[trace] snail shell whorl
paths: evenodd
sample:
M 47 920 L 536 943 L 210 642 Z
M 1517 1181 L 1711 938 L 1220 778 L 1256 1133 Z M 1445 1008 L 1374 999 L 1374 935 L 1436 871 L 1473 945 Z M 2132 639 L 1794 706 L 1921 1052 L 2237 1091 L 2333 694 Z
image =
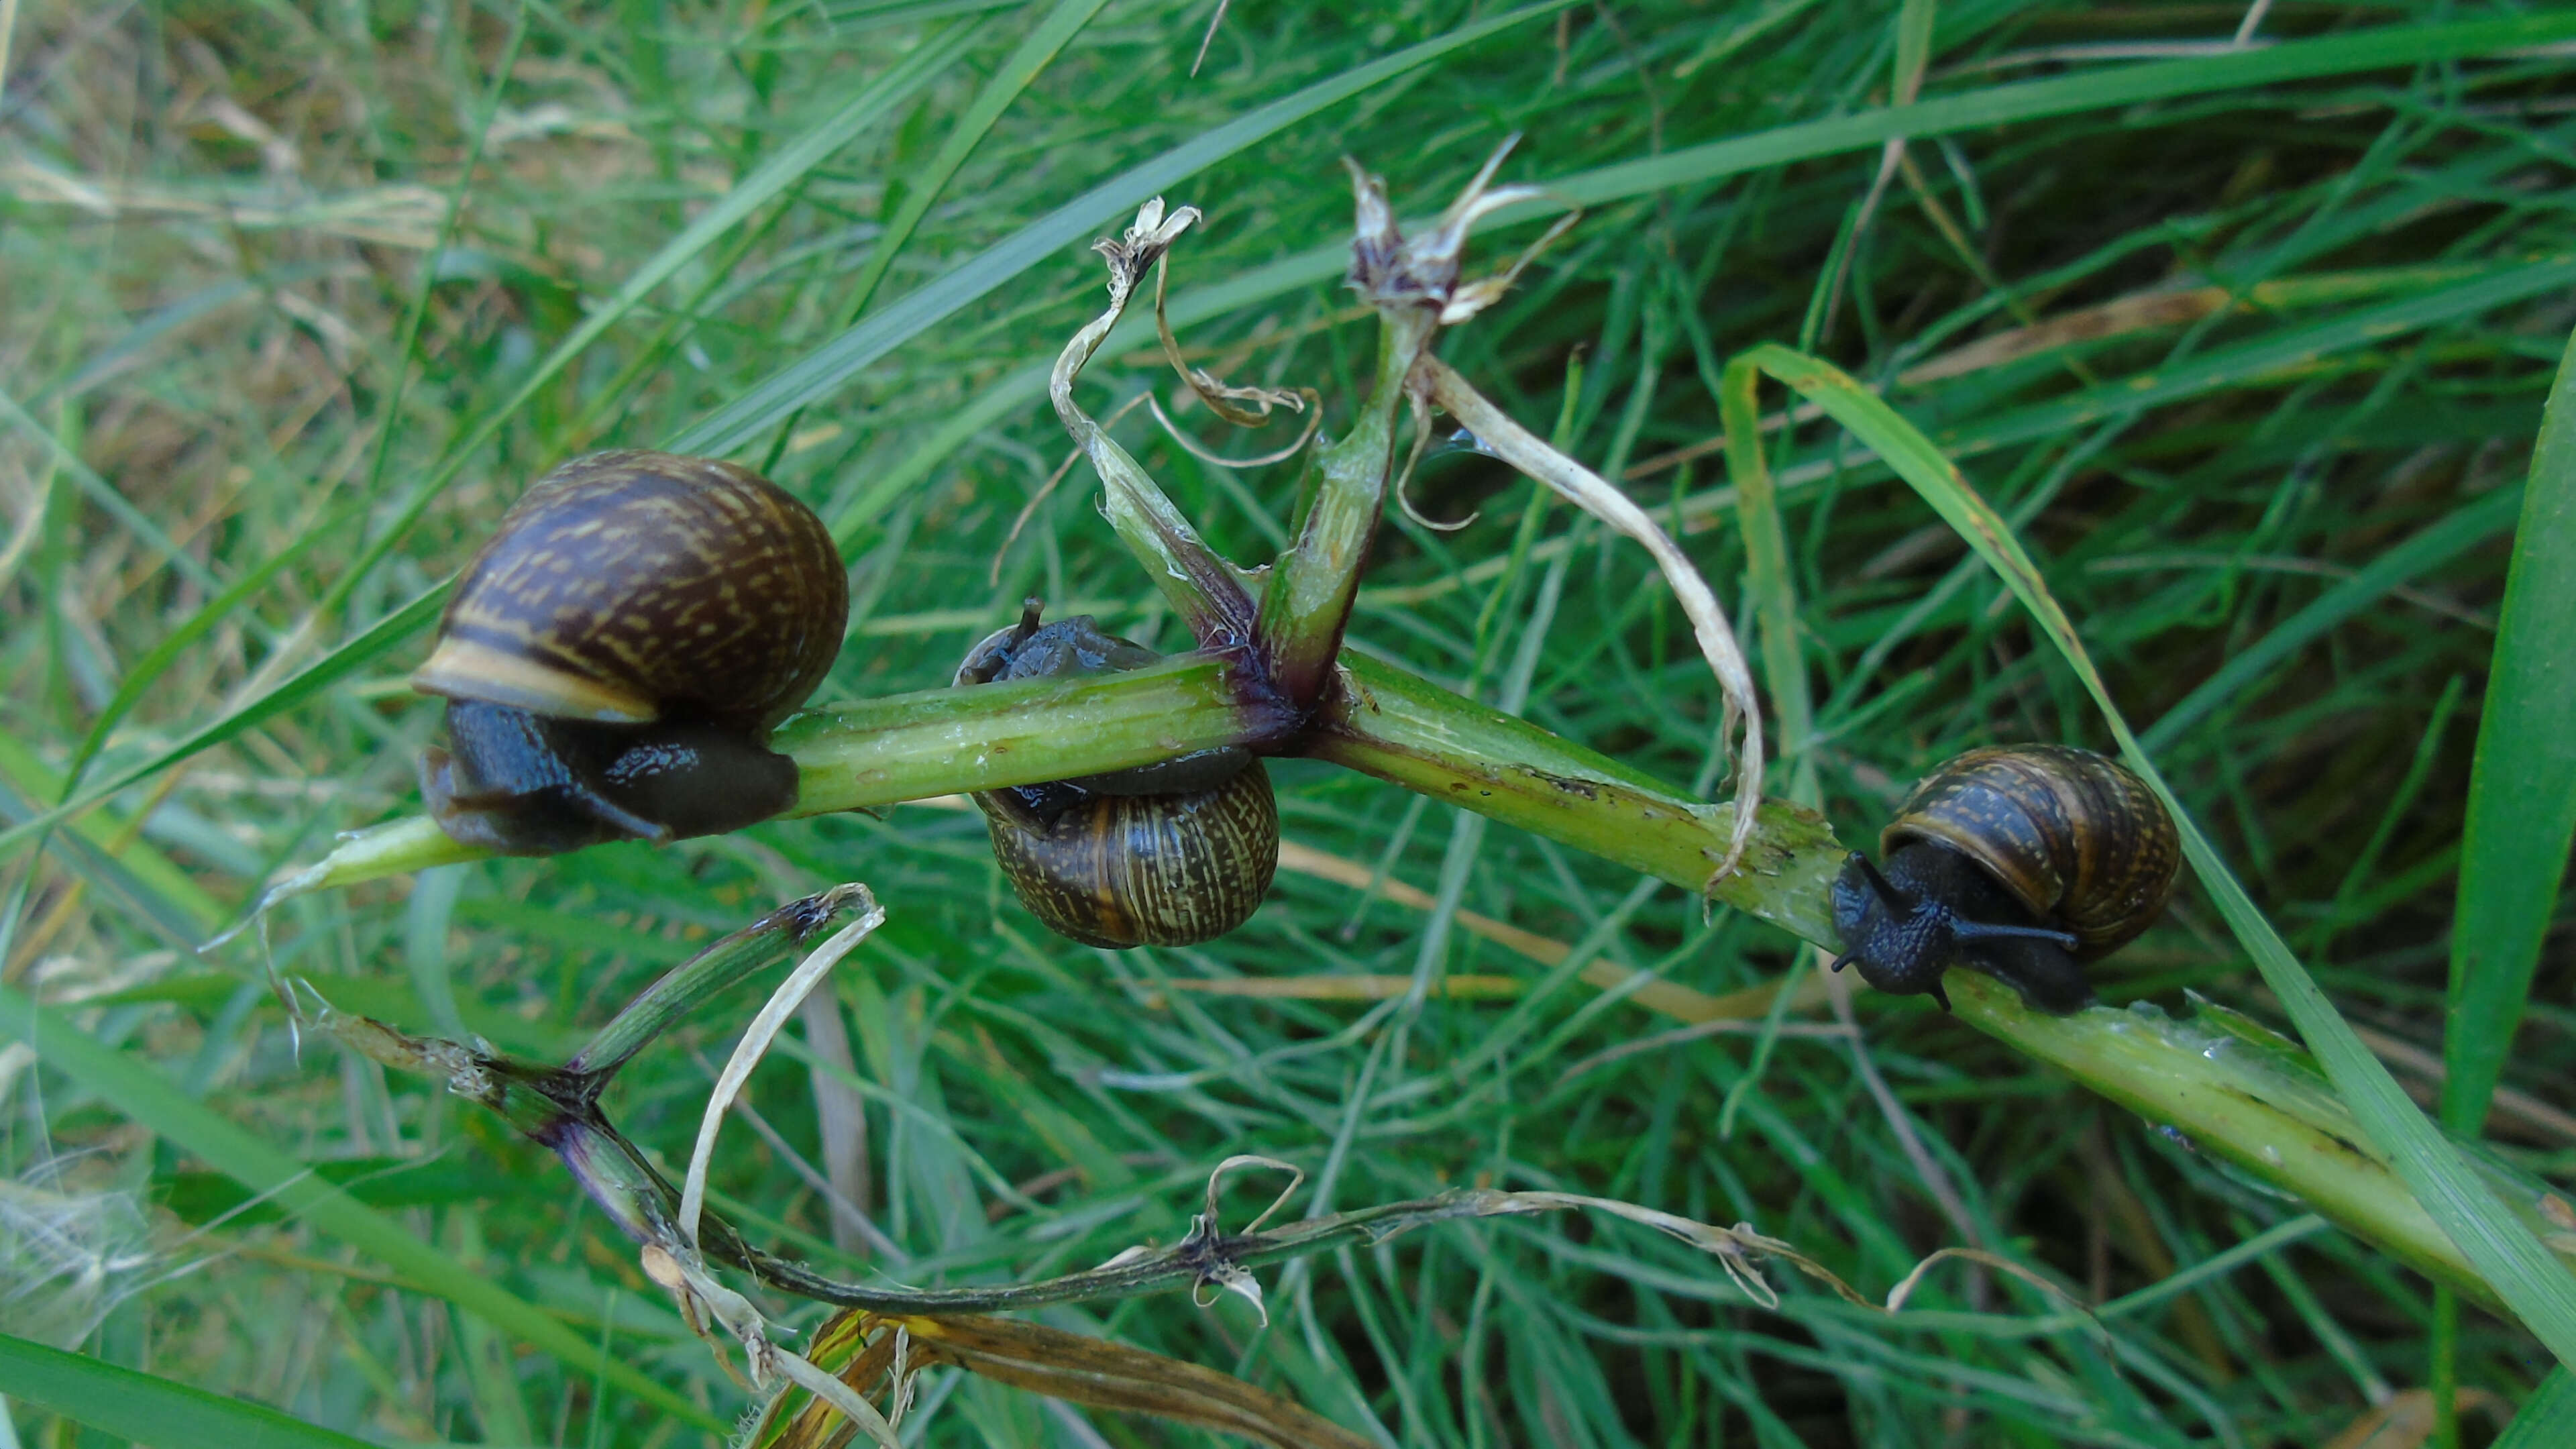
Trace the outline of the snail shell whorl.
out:
M 1279 828 L 1274 794 L 1262 764 L 1255 760 L 1214 789 L 1175 795 L 1095 795 L 1045 823 L 1011 790 L 975 794 L 987 818 L 998 862 L 1023 903 L 1049 927 L 1084 944 L 1110 948 L 1194 944 L 1226 934 L 1251 916 L 1265 897 L 1277 863 Z
M 1215 938 L 1244 923 L 1260 906 L 1275 873 L 1280 839 L 1275 797 L 1263 765 L 1241 748 L 1222 745 L 1135 767 L 1062 781 L 977 792 L 972 797 L 986 818 L 998 863 L 1025 907 L 1052 930 L 1086 944 L 1114 949 L 1143 945 L 1189 945 Z M 1161 658 L 1150 649 L 1102 631 L 1090 616 L 1074 616 L 1041 625 L 1039 600 L 1030 599 L 1018 625 L 992 633 L 972 649 L 956 671 L 955 686 L 970 687 L 1007 680 L 1080 677 L 1143 668 Z
M 2162 909 L 2172 889 L 2180 854 L 2174 821 L 2146 783 L 2123 765 L 2088 750 L 2060 745 L 2022 745 L 1970 750 L 1922 781 L 1881 836 L 1882 855 L 1911 840 L 1932 841 L 1977 861 L 2039 920 L 2054 922 L 2079 938 L 2075 958 L 2088 961 L 2110 953 L 2142 933 Z
M 440 645 L 413 680 L 425 692 L 504 705 L 551 717 L 640 724 L 675 712 L 764 734 L 817 688 L 838 650 L 847 611 L 847 579 L 829 532 L 809 508 L 767 480 L 730 462 L 622 449 L 573 458 L 530 487 L 465 571 L 442 619 Z

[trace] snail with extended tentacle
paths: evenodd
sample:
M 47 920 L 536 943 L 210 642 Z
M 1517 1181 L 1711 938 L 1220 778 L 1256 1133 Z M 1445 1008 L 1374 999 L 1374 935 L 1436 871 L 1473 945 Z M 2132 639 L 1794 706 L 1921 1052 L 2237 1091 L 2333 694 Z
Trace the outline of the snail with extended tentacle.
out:
M 449 746 L 423 752 L 420 783 L 432 815 L 453 839 L 507 854 L 551 854 L 617 838 L 664 840 L 729 831 L 782 812 L 796 801 L 797 767 L 765 746 L 770 730 L 816 689 L 837 654 L 848 611 L 847 578 L 828 530 L 805 504 L 734 463 L 627 449 L 567 461 L 529 488 L 460 577 L 431 657 L 412 678 L 415 689 L 446 697 Z
M 1061 781 L 978 792 L 973 797 L 987 819 L 997 858 L 1022 903 L 1051 929 L 1086 944 L 1111 948 L 1199 943 L 1231 931 L 1257 910 L 1275 872 L 1280 836 L 1275 799 L 1264 767 L 1244 749 L 1220 746 L 1149 765 Z M 957 669 L 957 686 L 1132 670 L 1157 662 L 1160 656 L 1138 644 L 1102 632 L 1091 616 L 1074 616 L 1041 625 L 1039 601 L 1031 599 L 1018 623 L 980 640 Z
M 2059 1015 L 2078 1010 L 2095 999 L 2080 964 L 2106 955 L 2143 933 L 2168 900 L 2180 855 L 2174 822 L 2154 792 L 2127 767 L 2087 750 L 2054 744 L 1971 750 L 1919 782 L 1881 838 L 1883 868 L 1855 851 L 1831 889 L 1834 920 L 1846 952 L 1834 966 L 1854 965 L 1870 985 L 1885 992 L 1930 994 L 1948 1010 L 1941 974 L 1953 964 L 1979 969 L 2013 986 L 2030 1006 Z

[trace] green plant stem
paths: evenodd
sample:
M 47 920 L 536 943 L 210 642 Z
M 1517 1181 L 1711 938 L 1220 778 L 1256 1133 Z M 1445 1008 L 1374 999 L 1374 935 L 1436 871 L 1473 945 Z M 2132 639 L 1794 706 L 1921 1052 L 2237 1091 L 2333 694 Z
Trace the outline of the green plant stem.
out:
M 1826 893 L 1844 855 L 1823 818 L 1788 802 L 1764 801 L 1742 867 L 1711 884 L 1709 878 L 1728 847 L 1732 806 L 1701 803 L 1637 771 L 1385 663 L 1346 654 L 1347 686 L 1332 696 L 1307 747 L 1313 755 L 1582 849 L 1713 898 L 1822 944 L 1834 942 Z
M 1260 608 L 1259 639 L 1275 688 L 1288 699 L 1309 707 L 1321 699 L 1341 644 L 1364 562 L 1383 514 L 1392 466 L 1397 413 L 1406 395 L 1406 381 L 1437 329 L 1435 315 L 1420 308 L 1383 309 L 1374 391 L 1348 433 L 1318 453 L 1289 546 L 1276 563 Z
M 2222 1025 L 2217 1007 L 2180 1022 L 2147 1009 L 2096 1008 L 2060 1019 L 2027 1010 L 2011 992 L 1971 972 L 1954 972 L 1948 982 L 1959 1019 L 2042 1060 L 2262 1182 L 2305 1199 L 2326 1217 L 2484 1305 L 2498 1302 L 2325 1085 L 2292 1049 Z M 1105 677 L 921 692 L 804 715 L 777 742 L 805 766 L 807 813 L 1109 769 L 1261 734 L 1220 676 L 1232 665 L 1185 655 L 1147 670 Z M 1648 776 L 1386 664 L 1346 654 L 1345 681 L 1307 742 L 1307 752 L 1697 890 L 1726 844 L 1729 809 L 1693 801 Z M 1826 890 L 1844 854 L 1823 821 L 1785 802 L 1766 803 L 1744 871 L 1717 884 L 1716 897 L 1821 945 L 1834 945 Z M 362 836 L 276 894 L 349 883 L 466 856 L 427 820 L 410 820 Z M 2483 1159 L 2474 1159 L 2500 1200 L 2539 1228 L 2540 1185 Z M 641 1192 L 645 1171 L 608 1145 L 582 1138 L 599 1174 Z
M 2078 1077 L 2086 1086 L 2176 1135 L 2191 1149 L 2224 1161 L 2269 1185 L 2294 1192 L 2330 1220 L 2494 1312 L 2506 1312 L 2501 1300 L 2397 1176 L 2334 1090 L 2296 1045 L 2216 1004 L 2199 1000 L 2193 1017 L 2179 1020 L 2144 1002 L 2125 1009 L 2098 1007 L 2067 1017 L 2049 1017 L 2024 1008 L 2008 988 L 1973 972 L 1952 972 L 1947 982 L 1960 1019 Z M 2538 1233 L 2547 1229 L 2539 1208 L 2545 1186 L 2468 1148 L 2463 1150 L 2501 1200 Z
M 565 1072 L 605 1079 L 620 1069 L 639 1050 L 700 1005 L 788 951 L 799 949 L 864 893 L 845 885 L 789 903 L 725 937 L 666 973 L 627 1005 L 565 1064 Z
M 792 817 L 832 813 L 1114 770 L 1224 744 L 1261 745 L 1277 740 L 1290 722 L 1275 706 L 1245 699 L 1237 663 L 1186 653 L 1139 671 L 910 692 L 808 712 L 785 722 L 770 743 L 800 765 L 800 793 Z M 259 903 L 260 912 L 309 891 L 342 887 L 443 864 L 485 858 L 487 851 L 455 842 L 426 817 L 414 817 L 355 832 L 321 861 L 274 886 Z
M 790 721 L 773 737 L 772 746 L 798 760 L 801 792 L 794 814 L 808 815 L 881 805 L 939 794 L 986 790 L 1119 769 L 1219 745 L 1263 746 L 1279 740 L 1291 721 L 1245 684 L 1240 664 L 1187 653 L 1137 671 L 922 691 L 813 711 Z

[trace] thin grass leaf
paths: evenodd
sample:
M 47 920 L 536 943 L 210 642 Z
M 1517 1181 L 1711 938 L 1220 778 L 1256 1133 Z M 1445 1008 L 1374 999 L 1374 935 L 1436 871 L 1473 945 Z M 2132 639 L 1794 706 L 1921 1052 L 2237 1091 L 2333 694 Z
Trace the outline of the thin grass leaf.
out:
M 46 1062 L 126 1116 L 292 1213 L 396 1270 L 418 1291 L 434 1294 L 571 1366 L 591 1362 L 595 1346 L 553 1317 L 443 1253 L 319 1177 L 311 1169 L 179 1091 L 155 1065 L 102 1044 L 55 1009 L 40 1006 L 14 987 L 0 986 L 0 1036 L 24 1042 Z M 610 1360 L 600 1370 L 625 1393 L 651 1402 L 684 1422 L 715 1430 L 724 1422 L 630 1362 Z
M 845 329 L 864 311 L 884 277 L 926 215 L 1003 114 L 1098 13 L 1108 0 L 1060 0 L 1010 55 L 956 121 L 942 147 L 927 165 L 909 177 L 903 204 L 886 226 L 857 279 L 851 285 L 851 297 L 845 307 Z
M 2331 587 L 2252 644 L 2230 654 L 2229 659 L 2139 735 L 2143 749 L 2161 753 L 2182 739 L 2211 714 L 2237 703 L 2247 687 L 2313 641 L 2380 602 L 2396 588 L 2512 528 L 2523 507 L 2523 488 L 2500 488 L 2387 549 L 2355 575 Z M 2562 862 L 2567 848 L 2562 834 L 2557 853 Z
M 0 390 L 0 420 L 5 420 L 39 448 L 51 454 L 53 465 L 69 476 L 82 492 L 180 575 L 211 593 L 223 588 L 221 580 L 192 554 L 179 547 L 168 534 L 35 418 L 28 414 L 6 390 Z
M 112 731 L 180 656 L 204 639 L 207 634 L 265 587 L 316 543 L 333 536 L 344 518 L 327 519 L 301 532 L 294 541 L 270 555 L 164 637 L 128 670 L 114 697 L 100 711 L 74 753 L 65 778 L 65 790 L 73 789 Z
M 1934 438 L 1951 451 L 1970 455 L 2020 442 L 2058 436 L 2107 419 L 2292 372 L 2326 358 L 2421 330 L 2471 318 L 2513 303 L 2566 292 L 2576 285 L 2576 259 L 2555 258 L 2500 269 L 2490 275 L 2211 350 L 2170 368 L 2134 374 L 2063 399 L 1992 415 L 1934 431 Z
M 797 409 L 829 395 L 861 370 L 1026 271 L 1122 220 L 1147 200 L 1311 115 L 1492 35 L 1564 9 L 1574 0 L 1544 0 L 1479 21 L 1351 69 L 1249 112 L 1098 185 L 917 289 L 869 319 L 773 373 L 663 445 L 676 452 L 704 454 L 730 453 Z
M 215 897 L 149 841 L 142 840 L 131 819 L 107 810 L 84 816 L 70 827 L 77 844 L 56 840 L 51 849 L 74 870 L 171 938 L 174 945 L 192 943 L 229 917 L 233 908 Z M 49 801 L 60 801 L 67 787 L 60 774 L 48 767 L 24 740 L 0 731 L 0 814 L 12 819 L 31 818 Z
M 2507 1210 L 2353 1032 L 2263 916 L 2161 776 L 2111 698 L 2079 636 L 2004 520 L 1985 503 L 1928 437 L 1854 380 L 1822 361 L 1768 344 L 1747 353 L 1767 373 L 1817 404 L 1887 462 L 2005 580 L 2099 705 L 2129 764 L 2151 783 L 2175 817 L 2188 861 L 2345 1101 L 2429 1214 L 2523 1322 L 2563 1363 L 2576 1364 L 2576 1277 Z
M 800 181 L 865 130 L 935 80 L 966 52 L 984 21 L 954 24 L 925 40 L 893 68 L 852 97 L 838 111 L 793 140 L 751 172 L 662 247 L 546 355 L 511 393 L 447 450 L 445 461 L 412 490 L 392 523 L 377 536 L 326 597 L 318 612 L 328 613 L 366 578 L 479 450 L 608 329 L 626 317 L 656 289 L 761 206 Z
M 2576 663 L 2568 644 L 2576 635 L 2576 337 L 2571 337 L 2545 413 L 2524 495 L 2482 714 L 2470 787 L 2452 937 L 2449 1012 L 2444 1031 L 2443 1121 L 2457 1132 L 2478 1133 L 2521 1023 L 2544 935 L 2549 927 L 2576 826 Z
M 149 1445 L 223 1446 L 227 1449 L 370 1449 L 368 1442 L 303 1422 L 276 1410 L 0 1333 L 0 1395 L 96 1430 Z
M 200 729 L 148 761 L 0 833 L 0 849 L 5 849 L 193 756 L 228 741 L 305 702 L 391 650 L 438 618 L 450 586 L 443 582 L 421 594 L 275 688 Z
M 2507 1429 L 2493 1441 L 2491 1449 L 2557 1449 L 2566 1442 L 2570 1424 L 2576 1424 L 2576 1373 L 2563 1365 L 2552 1372 L 2537 1391 L 2522 1406 Z
M 1789 571 L 1787 537 L 1763 446 L 1756 403 L 1757 369 L 1740 359 L 1724 368 L 1717 386 L 1726 436 L 1729 476 L 1736 485 L 1738 521 L 1744 540 L 1748 581 L 1760 622 L 1760 647 L 1770 696 L 1780 721 L 1780 753 L 1793 767 L 1790 796 L 1811 807 L 1817 804 L 1815 764 L 1809 756 L 1813 726 L 1812 698 L 1799 643 L 1795 585 Z
M 1616 198 L 1688 185 L 1810 157 L 1863 149 L 1899 136 L 1921 138 L 2097 110 L 2233 92 L 2247 105 L 2271 102 L 2257 87 L 2511 52 L 2576 38 L 2576 14 L 2561 12 L 2494 20 L 2378 27 L 2358 34 L 2292 42 L 2231 54 L 2108 68 L 2054 79 L 2001 86 L 1762 132 L 1597 169 L 1550 184 L 1551 193 L 1587 208 Z

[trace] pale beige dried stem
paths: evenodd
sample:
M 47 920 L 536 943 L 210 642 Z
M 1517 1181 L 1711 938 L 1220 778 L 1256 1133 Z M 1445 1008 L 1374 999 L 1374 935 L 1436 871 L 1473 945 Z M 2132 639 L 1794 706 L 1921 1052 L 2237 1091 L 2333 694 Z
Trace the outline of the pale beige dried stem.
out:
M 1214 453 L 1188 436 L 1161 407 L 1158 400 L 1150 391 L 1140 395 L 1157 423 L 1174 444 L 1210 465 L 1233 469 L 1263 467 L 1286 461 L 1304 448 L 1318 433 L 1322 419 L 1320 406 L 1309 414 L 1307 425 L 1296 440 L 1270 453 L 1246 458 L 1230 458 Z
M 1414 381 L 1496 455 L 1648 549 L 1677 598 L 1720 685 L 1724 704 L 1723 733 L 1732 738 L 1740 720 L 1742 736 L 1729 845 L 1710 882 L 1735 870 L 1750 839 L 1763 790 L 1765 755 L 1761 719 L 1747 660 L 1712 590 L 1677 544 L 1640 506 L 1601 476 L 1553 448 L 1476 390 L 1466 379 L 1435 356 L 1426 356 L 1414 371 Z
M 766 1321 L 748 1299 L 717 1282 L 687 1244 L 646 1243 L 638 1258 L 647 1277 L 670 1293 L 691 1329 L 705 1339 L 710 1322 L 733 1336 L 742 1346 L 750 1373 L 750 1388 L 767 1390 L 784 1378 L 831 1405 L 882 1449 L 902 1449 L 893 1425 L 854 1388 L 794 1351 L 780 1347 L 768 1334 Z M 717 1359 L 730 1378 L 741 1379 L 720 1352 Z
M 737 1094 L 784 1024 L 824 975 L 885 920 L 885 913 L 864 886 L 856 886 L 857 916 L 803 959 L 777 989 L 745 1033 L 708 1098 L 682 1191 L 678 1228 L 685 1242 L 696 1245 L 713 1149 L 723 1121 Z

